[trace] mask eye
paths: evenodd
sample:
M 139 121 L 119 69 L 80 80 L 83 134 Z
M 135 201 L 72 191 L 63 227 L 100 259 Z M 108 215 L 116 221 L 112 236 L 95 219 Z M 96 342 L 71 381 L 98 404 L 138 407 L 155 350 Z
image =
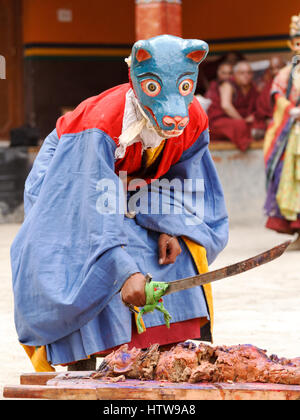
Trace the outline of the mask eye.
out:
M 186 79 L 181 82 L 179 86 L 179 90 L 181 94 L 181 95 L 185 96 L 189 95 L 192 91 L 194 86 L 194 84 L 193 80 L 189 79 Z
M 141 86 L 144 92 L 149 96 L 155 97 L 156 96 L 160 93 L 161 89 L 161 87 L 159 83 L 155 80 L 151 79 L 146 79 L 141 82 Z

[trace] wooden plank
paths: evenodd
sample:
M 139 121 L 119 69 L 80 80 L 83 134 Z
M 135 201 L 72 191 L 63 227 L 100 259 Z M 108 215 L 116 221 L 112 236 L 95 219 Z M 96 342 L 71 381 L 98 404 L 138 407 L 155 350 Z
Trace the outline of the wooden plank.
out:
M 3 396 L 6 398 L 19 398 L 24 399 L 28 398 L 33 399 L 40 399 L 63 400 L 93 400 L 97 399 L 97 397 L 95 389 L 85 389 L 83 390 L 79 388 L 75 389 L 61 388 L 54 387 L 41 385 L 20 385 L 16 386 L 4 386 Z
M 40 372 L 36 373 L 24 373 L 20 375 L 20 384 L 23 385 L 46 385 L 48 381 L 54 378 L 58 375 L 58 372 Z
M 108 379 L 95 380 L 91 379 L 82 379 L 87 377 L 89 372 L 69 372 L 66 374 L 60 374 L 47 382 L 47 385 L 30 385 L 8 386 L 4 387 L 4 398 L 31 398 L 63 400 L 175 400 L 292 400 L 300 400 L 300 385 L 295 386 L 276 384 L 250 383 L 213 383 L 215 384 L 203 383 L 192 384 L 186 383 L 175 383 L 152 381 L 126 380 L 122 382 L 113 383 Z M 41 376 L 37 375 L 31 375 L 34 377 L 40 381 Z
M 221 140 L 220 141 L 216 140 L 215 141 L 211 141 L 209 144 L 209 149 L 212 151 L 220 151 L 225 150 L 230 151 L 234 150 L 238 151 L 239 149 L 236 147 L 237 146 L 229 141 L 225 141 Z M 260 140 L 258 141 L 253 141 L 250 145 L 250 149 L 254 150 L 259 149 L 263 149 L 264 140 Z M 243 152 L 242 152 L 240 153 L 245 153 Z
M 295 399 L 300 399 L 300 386 L 292 386 L 277 384 L 249 383 L 213 383 L 199 383 L 195 384 L 183 383 L 176 383 L 153 381 L 126 380 L 123 382 L 112 383 L 108 380 L 79 379 L 82 373 L 77 372 L 77 379 L 61 379 L 64 375 L 59 375 L 47 383 L 50 385 L 64 388 L 80 388 L 83 390 L 89 388 L 96 388 L 97 399 L 102 399 L 121 400 L 125 399 L 150 400 L 168 400 L 172 399 L 177 400 L 229 400 L 250 399 L 275 400 L 280 399 L 284 400 Z

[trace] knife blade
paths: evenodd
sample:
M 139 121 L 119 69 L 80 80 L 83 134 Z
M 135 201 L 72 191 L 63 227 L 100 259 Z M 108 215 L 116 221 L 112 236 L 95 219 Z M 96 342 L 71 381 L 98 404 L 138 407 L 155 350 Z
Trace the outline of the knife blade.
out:
M 285 251 L 292 241 L 290 240 L 275 247 L 255 256 L 245 260 L 239 262 L 213 271 L 177 280 L 169 283 L 169 287 L 164 294 L 165 295 L 210 283 L 226 278 L 248 271 L 256 267 L 260 266 L 269 262 L 281 256 Z

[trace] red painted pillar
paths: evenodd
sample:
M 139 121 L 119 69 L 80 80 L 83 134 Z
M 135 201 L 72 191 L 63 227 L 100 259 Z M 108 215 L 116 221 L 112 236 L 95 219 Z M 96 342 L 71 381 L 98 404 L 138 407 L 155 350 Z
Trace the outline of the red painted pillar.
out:
M 163 34 L 168 34 L 182 37 L 182 4 L 181 0 L 135 0 L 136 2 L 135 10 L 136 32 L 136 40 L 142 39 L 146 39 Z

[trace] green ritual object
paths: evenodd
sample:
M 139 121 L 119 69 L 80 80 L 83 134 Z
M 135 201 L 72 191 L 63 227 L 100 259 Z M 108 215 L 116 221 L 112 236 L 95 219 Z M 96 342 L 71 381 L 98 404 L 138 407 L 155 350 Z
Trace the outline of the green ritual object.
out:
M 153 312 L 155 309 L 163 313 L 166 326 L 170 329 L 170 322 L 171 316 L 164 306 L 162 297 L 165 293 L 169 286 L 169 283 L 160 282 L 156 282 L 151 280 L 146 282 L 145 289 L 146 300 L 146 304 L 139 312 L 136 319 L 137 328 L 139 335 L 145 331 L 142 320 L 142 315 L 146 313 Z

